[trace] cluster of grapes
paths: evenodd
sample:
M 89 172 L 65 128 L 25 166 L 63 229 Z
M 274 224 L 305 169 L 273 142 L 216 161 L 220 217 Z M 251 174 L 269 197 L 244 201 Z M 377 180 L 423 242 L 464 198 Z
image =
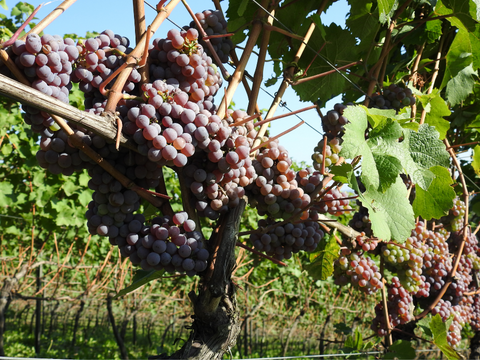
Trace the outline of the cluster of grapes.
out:
M 405 324 L 414 319 L 413 312 L 413 297 L 407 290 L 402 287 L 400 281 L 396 276 L 391 279 L 392 283 L 387 285 L 388 289 L 388 296 L 387 307 L 389 311 L 389 321 L 392 327 L 395 327 L 402 324 Z M 373 320 L 371 327 L 372 330 L 380 336 L 387 336 L 387 323 L 385 317 L 383 303 L 381 302 L 376 305 L 375 310 L 376 316 Z
M 394 109 L 398 112 L 401 108 L 415 104 L 416 100 L 413 94 L 411 89 L 401 87 L 396 84 L 391 84 L 389 87 L 383 90 L 383 93 L 378 93 L 373 95 L 370 103 L 369 107 L 373 108 L 386 109 Z
M 63 102 L 68 103 L 68 95 L 72 85 L 70 80 L 70 76 L 72 72 L 72 65 L 79 55 L 73 40 L 69 38 L 64 39 L 58 36 L 53 36 L 45 34 L 41 37 L 35 34 L 29 34 L 24 41 L 17 40 L 8 50 L 9 55 L 15 63 L 18 69 L 23 72 L 33 88 L 40 91 L 45 94 L 53 97 Z M 25 122 L 32 127 L 32 131 L 38 133 L 43 137 L 52 137 L 55 131 L 60 129 L 49 115 L 30 106 L 23 106 Z M 57 167 L 54 169 L 59 173 Z
M 204 248 L 204 241 L 203 236 L 200 231 L 195 231 L 196 225 L 194 221 L 189 219 L 187 213 L 183 212 L 178 212 L 171 218 L 167 216 L 153 218 L 151 226 L 139 225 L 142 222 L 134 220 L 130 223 L 127 231 L 121 232 L 114 240 L 119 247 L 123 256 L 128 256 L 132 263 L 136 265 L 140 265 L 144 270 L 160 270 L 164 269 L 169 272 L 187 273 L 190 277 L 205 270 L 209 256 L 208 250 Z M 135 222 L 135 226 L 131 225 Z
M 227 23 L 223 16 L 223 12 L 216 10 L 206 10 L 200 13 L 196 13 L 195 15 L 205 32 L 207 36 L 227 34 Z M 210 39 L 210 41 L 214 49 L 222 63 L 227 63 L 229 54 L 234 47 L 233 42 L 227 37 L 218 37 Z M 190 24 L 190 28 L 196 27 L 196 23 L 193 20 Z M 201 42 L 208 52 L 210 51 L 203 40 Z
M 307 167 L 307 168 L 299 170 L 296 175 L 296 179 L 298 186 L 302 188 L 306 194 L 312 194 L 317 188 L 322 183 L 323 177 L 320 172 L 316 171 L 311 167 Z
M 78 58 L 75 62 L 75 69 L 72 75 L 72 82 L 79 82 L 79 87 L 85 94 L 85 109 L 93 108 L 95 104 L 101 103 L 106 99 L 105 95 L 101 93 L 99 89 L 104 81 L 117 70 L 120 66 L 124 64 L 126 55 L 133 50 L 129 47 L 129 42 L 128 38 L 115 34 L 111 30 L 106 30 L 94 38 L 88 38 L 84 41 L 80 40 L 77 45 L 77 50 L 79 54 Z M 141 79 L 140 73 L 135 69 L 133 69 L 122 90 L 127 93 L 132 93 L 136 90 L 136 85 Z M 114 81 L 111 81 L 105 88 L 107 89 L 111 87 Z
M 340 216 L 349 211 L 353 210 L 350 205 L 349 194 L 341 191 L 337 188 L 333 188 L 323 195 L 322 199 L 315 205 L 312 208 L 316 210 L 322 214 L 328 213 L 335 216 Z
M 371 226 L 371 221 L 369 217 L 368 209 L 360 204 L 357 200 L 358 207 L 359 205 L 358 211 L 355 212 L 352 218 L 349 222 L 349 226 L 353 228 L 354 230 L 365 233 L 366 236 L 371 237 L 373 236 L 373 232 Z
M 173 29 L 167 33 L 167 39 L 162 39 L 158 38 L 153 41 L 153 48 L 149 50 L 150 64 L 149 70 L 152 80 L 164 80 L 168 84 L 178 88 L 188 94 L 191 101 L 196 103 L 203 108 L 211 110 L 213 102 L 213 97 L 221 86 L 222 82 L 221 74 L 219 73 L 210 56 L 205 53 L 202 45 L 198 44 L 198 31 L 193 28 L 180 31 Z
M 355 241 L 357 246 L 359 246 L 364 252 L 373 251 L 377 248 L 378 244 L 378 239 L 369 239 L 371 238 L 366 239 L 366 235 L 363 231 L 359 236 L 356 237 Z
M 340 256 L 334 263 L 335 279 L 335 283 L 342 286 L 351 283 L 356 288 L 367 294 L 373 294 L 383 287 L 382 277 L 377 266 L 372 259 L 366 256 L 360 251 Z
M 287 150 L 275 140 L 268 142 L 265 146 L 260 149 L 252 163 L 257 175 L 256 181 L 246 188 L 251 193 L 253 201 L 251 204 L 257 208 L 260 215 L 268 214 L 270 217 L 287 219 L 293 215 L 301 213 L 301 219 L 306 220 L 308 217 L 308 209 L 302 212 L 302 208 L 306 207 L 310 204 L 311 200 L 310 196 L 298 185 L 296 178 L 296 172 L 290 168 L 292 161 L 289 156 Z
M 477 295 L 472 296 L 472 314 L 470 320 L 470 324 L 475 331 L 480 331 L 480 294 L 475 294 Z
M 321 118 L 322 122 L 322 126 L 325 134 L 329 140 L 338 137 L 342 137 L 344 130 L 344 126 L 348 123 L 348 119 L 343 115 L 343 113 L 347 106 L 343 104 L 338 103 L 334 105 L 334 109 L 327 112 L 326 115 Z
M 452 269 L 452 260 L 449 255 L 447 240 L 449 234 L 444 230 L 441 229 L 440 231 L 432 232 L 424 230 L 429 235 L 423 238 L 424 234 L 422 232 L 422 240 L 427 247 L 427 251 L 424 252 L 423 257 L 422 275 L 426 277 L 426 282 L 430 283 L 431 292 L 434 293 L 438 292 L 445 284 L 445 280 L 447 276 Z
M 465 210 L 466 209 L 465 204 L 458 196 L 454 200 L 453 208 L 449 210 L 449 214 L 443 217 L 438 221 L 449 231 L 459 231 L 463 229 Z
M 425 277 L 422 277 L 423 254 L 427 251 L 427 246 L 422 243 L 425 236 L 433 236 L 433 232 L 427 232 L 420 221 L 412 231 L 410 237 L 406 239 L 405 245 L 401 247 L 393 243 L 388 243 L 382 246 L 381 252 L 386 264 L 387 264 L 397 272 L 400 282 L 405 290 L 411 293 L 417 293 L 419 290 L 424 288 Z M 421 295 L 425 295 L 422 291 Z
M 339 160 L 339 154 L 341 150 L 341 143 L 344 141 L 339 137 L 335 137 L 328 142 L 327 146 L 322 138 L 314 149 L 314 151 L 312 155 L 313 165 L 316 170 L 320 170 L 322 166 L 323 160 L 323 149 L 325 145 L 325 165 L 326 168 L 337 163 Z
M 251 184 L 257 176 L 249 155 L 252 144 L 256 134 L 251 121 L 239 126 L 234 126 L 235 123 L 239 123 L 248 116 L 245 112 L 238 110 L 232 111 L 228 110 L 226 119 L 221 121 L 217 115 L 213 115 L 206 119 L 211 122 L 206 126 L 207 131 L 203 139 L 196 144 L 197 152 L 190 164 L 183 173 L 187 183 L 196 199 L 194 206 L 201 216 L 205 216 L 211 219 L 217 219 L 220 214 L 228 209 L 238 205 L 241 197 L 245 196 L 245 187 Z
M 38 162 L 41 167 L 48 170 L 54 174 L 59 174 L 61 173 L 66 176 L 72 175 L 75 171 L 79 171 L 90 168 L 93 165 L 88 157 L 70 144 L 67 133 L 62 129 L 53 133 L 51 137 L 42 136 L 40 142 L 40 150 L 37 151 L 36 156 Z M 88 134 L 87 134 L 85 129 L 79 129 L 71 124 L 71 127 L 77 136 L 81 137 L 83 142 L 88 145 L 92 145 L 92 137 Z M 32 108 L 29 112 L 35 112 Z
M 278 223 L 271 219 L 267 219 L 258 221 L 259 228 L 271 227 L 271 230 L 263 234 L 259 234 L 255 233 L 250 236 L 249 240 L 254 246 L 256 250 L 265 252 L 268 255 L 280 260 L 291 258 L 292 253 L 297 253 L 302 250 L 312 252 L 316 249 L 319 242 L 324 237 L 324 233 L 320 228 L 318 222 L 312 221 L 300 222 L 295 224 L 289 223 L 286 224 Z
M 432 311 L 432 315 L 440 314 L 440 315 L 445 323 L 452 315 L 453 319 L 449 329 L 447 329 L 447 339 L 448 343 L 452 346 L 456 346 L 462 339 L 461 334 L 462 325 L 466 323 L 470 320 L 471 316 L 468 316 L 472 313 L 467 308 L 472 309 L 468 306 L 454 305 L 453 307 L 449 300 L 441 299 L 436 306 Z

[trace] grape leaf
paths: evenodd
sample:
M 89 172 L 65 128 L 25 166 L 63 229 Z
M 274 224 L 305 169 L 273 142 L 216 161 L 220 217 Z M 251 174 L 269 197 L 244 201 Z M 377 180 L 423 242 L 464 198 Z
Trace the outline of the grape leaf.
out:
M 422 106 L 421 107 L 426 110 L 425 123 L 435 127 L 435 128 L 439 133 L 442 140 L 445 138 L 446 134 L 450 127 L 450 123 L 442 117 L 451 115 L 451 113 L 447 105 L 444 100 L 439 94 L 440 90 L 434 89 L 431 94 L 423 94 L 420 92 L 415 90 L 414 92 L 418 100 Z M 417 114 L 422 113 L 417 111 Z
M 114 296 L 113 300 L 114 300 L 122 296 L 132 292 L 142 286 L 152 281 L 162 277 L 165 271 L 163 270 L 153 270 L 147 271 L 141 270 L 137 270 L 130 285 L 120 291 Z
M 351 31 L 361 42 L 357 45 L 358 51 L 366 51 L 371 45 L 375 38 L 378 28 L 378 7 L 374 6 L 372 1 L 361 1 L 349 0 L 350 8 L 350 16 L 346 19 L 346 24 Z
M 446 100 L 453 106 L 465 100 L 472 91 L 474 83 L 473 75 L 478 74 L 473 68 L 473 52 L 470 34 L 465 29 L 459 29 L 446 56 L 446 66 L 444 75 L 440 89 L 443 89 L 446 85 Z
M 319 251 L 315 252 L 316 253 L 310 255 L 310 259 L 311 263 L 306 265 L 305 268 L 310 275 L 315 279 L 321 280 L 325 280 L 332 275 L 333 271 L 333 265 L 334 261 L 338 258 L 340 248 L 334 236 L 331 236 L 328 240 L 326 239 L 320 242 Z
M 379 13 L 379 17 L 380 23 L 384 24 L 388 22 L 393 14 L 394 10 L 398 7 L 398 2 L 394 0 L 378 0 Z
M 371 185 L 366 186 L 366 191 L 362 193 L 359 188 L 355 177 L 352 171 L 350 179 L 350 186 L 356 191 L 359 196 L 358 200 L 368 209 L 373 232 L 378 238 L 385 240 L 393 239 L 401 243 L 405 242 L 415 225 L 414 212 L 407 198 L 407 190 L 401 178 L 398 175 L 396 182 L 389 187 L 385 192 L 381 192 Z
M 445 145 L 438 139 L 439 135 L 435 128 L 422 123 L 417 132 L 405 129 L 404 134 L 404 140 L 402 144 L 401 154 L 398 156 L 404 155 L 401 159 L 404 167 L 407 172 L 411 177 L 413 183 L 417 184 L 425 190 L 429 187 L 434 175 L 429 169 L 433 166 L 440 165 L 438 166 L 449 167 L 449 154 L 445 149 Z
M 376 109 L 372 111 L 362 106 L 349 106 L 343 113 L 351 122 L 345 126 L 345 134 L 340 155 L 346 158 L 353 158 L 357 156 L 362 156 L 362 172 L 361 179 L 364 184 L 373 186 L 383 192 L 395 181 L 398 174 L 404 169 L 411 177 L 413 182 L 419 185 L 426 190 L 435 176 L 428 170 L 434 165 L 448 166 L 449 156 L 443 143 L 438 138 L 438 133 L 434 128 L 424 124 L 418 127 L 418 132 L 406 128 L 402 128 L 399 123 L 391 118 L 393 114 L 388 111 L 384 111 L 388 116 L 381 116 L 382 110 Z M 368 124 L 367 118 L 373 127 L 369 135 L 369 139 L 365 141 L 365 133 Z M 398 139 L 403 136 L 403 141 L 399 143 Z
M 4 182 L 0 182 L 0 206 L 5 207 L 10 206 L 12 202 L 9 195 L 13 195 L 13 185 L 7 182 L 2 181 Z
M 0 3 L 0 7 L 1 5 L 3 9 L 8 10 L 8 7 L 6 3 L 6 0 L 1 0 Z
M 237 12 L 238 16 L 241 17 L 243 16 L 247 7 L 249 1 L 247 0 L 242 0 L 242 1 L 238 7 Z
M 455 15 L 453 16 L 447 17 L 447 20 L 451 22 L 455 26 L 460 29 L 465 29 L 471 31 L 475 30 L 476 21 L 479 20 L 478 13 L 478 7 L 474 1 L 468 0 L 438 0 L 435 8 L 434 12 L 436 16 L 449 15 Z
M 363 350 L 363 346 L 364 344 L 362 335 L 358 328 L 356 328 L 353 336 L 349 335 L 346 340 L 344 345 L 346 352 L 352 352 L 348 350 L 360 351 Z
M 319 29 L 315 29 L 309 43 L 315 50 L 321 50 L 319 53 L 331 63 L 337 67 L 358 61 L 358 50 L 356 47 L 356 39 L 353 34 L 337 25 L 332 23 L 330 26 L 323 26 L 324 33 Z M 346 81 L 343 76 L 336 72 L 322 77 L 321 81 L 308 81 L 292 87 L 302 100 L 315 102 L 320 99 L 323 102 L 344 91 Z M 312 61 L 317 55 L 311 51 L 306 51 L 300 60 L 298 64 L 301 69 L 305 69 L 308 67 L 308 76 L 312 76 L 332 70 L 331 65 L 327 64 L 323 59 L 317 58 L 312 64 Z
M 437 314 L 433 316 L 430 322 L 430 328 L 432 332 L 433 336 L 433 340 L 434 344 L 438 346 L 444 355 L 450 360 L 461 359 L 460 355 L 452 348 L 450 344 L 448 344 L 447 337 L 447 330 L 449 327 L 449 321 L 451 324 L 451 320 L 444 323 L 440 315 L 441 314 Z
M 473 160 L 471 164 L 477 176 L 480 176 L 480 145 L 476 145 L 474 149 L 473 150 Z
M 388 353 L 385 354 L 383 358 L 386 359 L 396 359 L 403 360 L 414 359 L 416 356 L 415 350 L 414 350 L 410 341 L 402 340 L 396 340 L 392 345 L 388 347 Z
M 335 175 L 333 178 L 334 181 L 337 181 L 343 183 L 348 183 L 348 175 L 353 169 L 352 165 L 344 163 L 338 166 L 332 166 L 330 172 Z
M 449 209 L 453 208 L 453 200 L 455 197 L 455 192 L 451 186 L 454 183 L 447 168 L 439 166 L 434 166 L 429 170 L 436 176 L 426 191 L 425 190 L 417 186 L 415 199 L 413 203 L 413 207 L 416 217 L 419 216 L 426 220 L 434 218 L 438 219 L 447 214 Z
M 447 83 L 446 92 L 446 98 L 453 107 L 466 99 L 472 92 L 475 81 L 473 75 L 477 76 L 477 71 L 473 70 L 472 63 L 459 72 Z

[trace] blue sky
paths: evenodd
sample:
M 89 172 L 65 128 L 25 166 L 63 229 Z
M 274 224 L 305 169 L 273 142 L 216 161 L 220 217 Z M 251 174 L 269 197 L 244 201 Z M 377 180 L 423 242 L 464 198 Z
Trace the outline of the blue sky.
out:
M 64 13 L 45 29 L 45 33 L 62 35 L 66 33 L 74 33 L 84 36 L 87 31 L 101 31 L 108 29 L 127 37 L 134 43 L 135 35 L 133 17 L 132 0 L 82 0 L 76 2 Z M 304 125 L 287 135 L 282 137 L 280 141 L 289 151 L 291 157 L 296 161 L 304 161 L 311 166 L 310 155 L 322 135 L 306 125 Z M 321 16 L 325 25 L 334 22 L 344 27 L 348 7 L 345 0 L 341 0 L 333 4 L 326 15 Z M 276 135 L 298 123 L 301 120 L 294 116 L 290 116 L 273 122 L 270 132 L 272 136 Z M 188 24 L 191 18 L 181 3 L 173 10 L 170 19 L 181 26 Z M 26 1 L 35 6 L 46 3 L 37 15 L 40 20 L 61 4 L 60 0 L 48 2 L 36 0 Z M 288 107 L 293 111 L 312 104 L 300 102 L 293 90 L 289 88 L 284 97 Z M 321 123 L 316 111 L 312 110 L 299 114 L 300 117 L 321 133 Z M 189 4 L 195 12 L 214 8 L 212 0 L 190 0 Z M 248 103 L 248 99 L 241 86 L 236 93 L 233 100 L 238 108 L 246 109 Z M 260 108 L 269 108 L 272 100 L 271 96 L 262 90 L 258 100 Z M 165 36 L 166 32 L 175 26 L 165 21 L 157 32 L 156 37 Z M 146 19 L 148 25 L 157 13 L 146 5 Z M 9 15 L 11 9 L 18 1 L 7 0 L 8 12 L 0 8 L 0 12 Z M 255 67 L 255 55 L 252 55 L 252 60 L 246 70 L 253 75 Z M 262 87 L 272 95 L 277 91 L 280 81 L 270 88 Z M 268 79 L 273 73 L 273 69 L 267 66 L 263 79 Z M 329 101 L 326 109 L 321 109 L 324 113 L 334 105 L 335 101 Z M 278 115 L 289 112 L 284 108 L 279 108 L 275 114 Z M 221 1 L 222 6 L 225 10 L 229 1 Z M 152 0 L 147 2 L 154 6 L 158 1 Z M 230 73 L 234 72 L 232 68 L 227 67 Z M 217 105 L 221 100 L 217 97 L 216 101 Z

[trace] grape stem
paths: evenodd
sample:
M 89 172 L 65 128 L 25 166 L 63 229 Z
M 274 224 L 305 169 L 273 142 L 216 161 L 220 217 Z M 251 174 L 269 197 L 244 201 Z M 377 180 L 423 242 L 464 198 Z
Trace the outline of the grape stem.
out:
M 257 146 L 250 150 L 250 153 L 254 153 L 259 149 L 265 145 L 269 143 L 294 130 L 305 123 L 303 120 L 299 122 L 299 123 L 283 132 L 273 137 L 271 137 L 266 141 L 261 143 Z
M 385 336 L 386 344 L 386 348 L 388 349 L 392 343 L 391 326 L 388 309 L 388 305 L 386 293 L 386 281 L 384 275 L 384 263 L 382 257 L 380 260 L 380 271 L 382 278 L 383 285 L 382 288 L 382 301 L 385 320 L 385 321 L 387 328 L 387 336 Z
M 270 31 L 274 31 L 290 37 L 294 39 L 302 41 L 303 39 L 303 37 L 299 35 L 294 34 L 287 31 L 276 26 L 264 24 L 264 29 L 266 29 Z
M 285 263 L 274 258 L 264 254 L 254 249 L 247 246 L 242 243 L 237 241 L 236 244 L 236 245 L 249 251 L 261 257 L 269 260 L 273 262 L 278 265 L 284 266 L 288 266 Z
M 234 33 L 228 33 L 226 34 L 221 34 L 206 36 L 202 38 L 202 40 L 209 39 L 217 38 L 221 38 L 230 37 L 234 35 Z
M 13 44 L 17 39 L 26 26 L 27 26 L 37 13 L 43 5 L 44 4 L 40 4 L 32 13 L 26 20 L 16 31 L 10 39 L 0 45 L 1 48 L 3 49 Z
M 357 61 L 352 63 L 351 63 L 337 68 L 332 70 L 327 71 L 320 74 L 315 75 L 297 80 L 292 83 L 293 86 L 298 85 L 308 81 L 314 80 L 331 74 L 335 73 L 339 70 L 343 70 L 353 66 L 359 65 L 364 63 L 361 61 Z
M 254 112 L 263 78 L 265 62 L 270 39 L 271 31 L 264 25 L 272 25 L 274 19 L 275 9 L 272 9 L 270 14 L 267 14 L 266 23 L 262 24 L 263 31 L 260 48 L 260 51 L 258 55 L 257 62 L 253 79 L 252 87 L 251 91 L 249 95 L 249 102 L 247 110 L 248 115 Z
M 319 106 L 315 105 L 313 105 L 297 110 L 284 114 L 269 118 L 262 121 L 260 121 L 254 124 L 255 128 L 269 122 L 286 117 L 300 113 L 306 111 L 317 108 Z M 241 123 L 247 122 L 246 121 L 246 120 L 242 120 Z M 237 124 L 233 124 L 230 126 L 235 125 Z

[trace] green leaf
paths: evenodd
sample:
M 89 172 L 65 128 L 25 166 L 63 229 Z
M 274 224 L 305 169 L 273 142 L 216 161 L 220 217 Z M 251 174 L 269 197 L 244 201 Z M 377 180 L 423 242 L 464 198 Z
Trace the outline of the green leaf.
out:
M 453 208 L 453 200 L 456 195 L 452 187 L 453 181 L 447 168 L 436 166 L 429 170 L 436 176 L 426 191 L 420 187 L 416 188 L 416 195 L 413 203 L 413 207 L 416 217 L 421 216 L 424 220 L 429 220 L 433 218 L 438 219 L 447 214 L 449 209 Z
M 379 19 L 382 24 L 383 24 L 387 23 L 390 19 L 391 15 L 393 15 L 393 12 L 396 8 L 398 4 L 396 0 L 378 0 L 379 14 Z
M 147 271 L 141 270 L 137 270 L 131 284 L 117 293 L 113 299 L 116 299 L 133 291 L 154 280 L 161 278 L 164 274 L 164 270 L 159 270 L 161 271 L 155 270 Z
M 392 345 L 388 347 L 388 353 L 385 354 L 383 358 L 386 359 L 392 359 L 405 360 L 414 359 L 416 356 L 415 349 L 413 349 L 411 341 L 401 340 L 396 340 Z
M 363 338 L 361 333 L 359 329 L 357 328 L 356 327 L 354 335 L 349 335 L 346 340 L 344 346 L 348 352 L 349 348 L 355 351 L 359 351 L 363 350 Z
M 477 71 L 473 70 L 472 64 L 471 64 L 464 68 L 454 77 L 447 83 L 446 92 L 446 97 L 451 106 L 455 106 L 463 101 L 473 92 L 473 88 L 475 81 L 473 75 L 477 76 Z
M 340 247 L 333 236 L 327 240 L 325 239 L 320 242 L 320 247 L 319 251 L 315 253 L 310 255 L 310 259 L 311 263 L 305 266 L 305 268 L 310 275 L 315 279 L 321 280 L 325 280 L 332 275 L 334 269 L 333 266 L 334 261 L 338 258 Z
M 359 188 L 355 177 L 352 173 L 350 180 L 350 186 L 355 189 L 363 206 L 367 208 L 369 212 L 369 217 L 371 221 L 373 233 L 379 238 L 383 240 L 394 239 L 401 243 L 406 241 L 415 225 L 415 219 L 413 210 L 407 198 L 407 190 L 401 178 L 398 175 L 396 182 L 384 192 L 380 192 L 373 186 L 366 186 L 366 190 L 363 194 Z
M 343 183 L 348 183 L 348 181 L 349 173 L 354 170 L 353 169 L 352 165 L 344 163 L 344 164 L 337 166 L 332 166 L 330 172 L 335 175 L 333 178 L 334 181 L 337 181 Z
M 1 207 L 5 207 L 10 206 L 12 202 L 10 197 L 7 195 L 13 195 L 13 186 L 12 184 L 5 181 L 1 182 L 0 183 L 0 205 Z
M 243 16 L 247 7 L 249 1 L 247 0 L 242 0 L 242 1 L 238 7 L 237 12 L 238 16 L 241 17 Z
M 447 17 L 447 20 L 451 22 L 455 26 L 460 29 L 464 29 L 472 32 L 475 28 L 476 23 L 479 19 L 477 6 L 475 1 L 469 0 L 438 0 L 435 8 L 434 12 L 436 16 L 449 15 L 455 15 L 453 16 Z
M 322 31 L 316 28 L 309 43 L 315 49 L 321 49 L 320 54 L 332 64 L 337 67 L 358 61 L 358 51 L 356 47 L 356 39 L 353 34 L 337 25 L 332 23 L 329 27 L 323 26 L 326 35 L 322 35 Z M 322 77 L 320 81 L 308 81 L 292 87 L 300 97 L 302 101 L 310 101 L 315 102 L 320 99 L 323 102 L 343 92 L 347 82 L 343 76 L 336 72 Z M 305 69 L 308 67 L 308 76 L 317 75 L 332 70 L 331 64 L 330 66 L 322 59 L 318 59 L 312 62 L 317 55 L 310 51 L 302 56 L 298 64 L 301 69 Z
M 0 6 L 4 7 L 3 8 L 3 9 L 8 10 L 8 7 L 6 3 L 6 0 L 1 0 L 0 2 Z
M 435 127 L 435 129 L 439 132 L 441 141 L 445 138 L 446 134 L 450 127 L 450 123 L 443 118 L 446 116 L 450 116 L 451 113 L 444 99 L 440 95 L 440 90 L 434 89 L 431 94 L 423 94 L 419 92 L 415 92 L 417 99 L 426 111 L 425 123 Z
M 67 196 L 70 196 L 76 193 L 80 188 L 80 187 L 75 184 L 71 179 L 69 179 L 63 184 L 62 188 Z
M 480 176 L 480 145 L 476 145 L 474 149 L 473 150 L 473 160 L 471 164 L 477 176 Z
M 403 166 L 411 177 L 413 182 L 420 185 L 424 190 L 428 189 L 434 176 L 429 169 L 434 166 L 438 165 L 444 167 L 448 167 L 450 158 L 443 142 L 439 140 L 439 135 L 435 128 L 422 123 L 418 132 L 408 130 L 404 131 L 404 140 L 402 143 L 404 153 L 408 151 L 410 156 L 405 156 L 402 161 Z
M 461 359 L 460 355 L 448 344 L 447 337 L 448 324 L 444 323 L 440 315 L 441 314 L 437 314 L 433 316 L 430 322 L 430 328 L 432 332 L 433 336 L 433 340 L 434 344 L 438 346 L 444 355 L 450 360 Z

